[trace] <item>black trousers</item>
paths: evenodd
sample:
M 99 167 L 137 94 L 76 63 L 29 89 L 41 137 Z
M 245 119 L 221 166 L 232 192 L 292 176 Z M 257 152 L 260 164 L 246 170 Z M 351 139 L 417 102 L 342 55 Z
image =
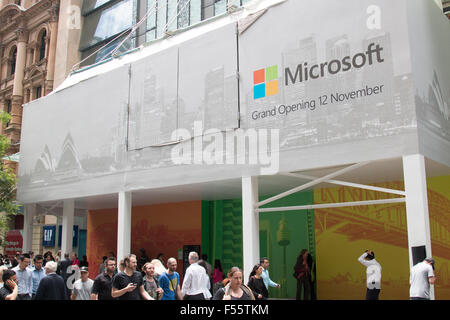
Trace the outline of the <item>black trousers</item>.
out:
M 297 287 L 296 300 L 306 300 L 311 300 L 311 288 L 310 286 L 311 284 L 308 278 L 306 277 L 304 277 L 300 279 L 297 279 Z M 302 290 L 303 292 L 303 299 L 302 298 Z
M 367 289 L 366 294 L 366 300 L 378 300 L 380 292 L 380 289 Z
M 194 295 L 185 295 L 183 299 L 184 300 L 205 300 L 204 296 L 201 292 L 200 294 Z

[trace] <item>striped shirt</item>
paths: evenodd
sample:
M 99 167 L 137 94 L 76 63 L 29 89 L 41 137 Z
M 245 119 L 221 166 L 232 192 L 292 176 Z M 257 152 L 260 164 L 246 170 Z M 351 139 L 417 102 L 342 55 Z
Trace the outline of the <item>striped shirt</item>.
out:
M 28 294 L 32 297 L 32 290 L 33 284 L 32 271 L 28 268 L 24 268 L 26 269 L 22 271 L 18 264 L 15 268 L 11 269 L 16 272 L 16 274 L 18 281 L 18 294 L 20 295 L 24 294 Z

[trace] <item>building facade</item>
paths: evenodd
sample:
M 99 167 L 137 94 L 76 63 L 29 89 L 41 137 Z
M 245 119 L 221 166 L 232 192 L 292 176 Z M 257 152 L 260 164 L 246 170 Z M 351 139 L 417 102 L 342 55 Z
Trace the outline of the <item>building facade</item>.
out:
M 351 0 L 345 8 L 333 1 L 264 0 L 228 7 L 221 15 L 225 1 L 191 2 L 189 15 L 171 2 L 126 1 L 96 1 L 96 5 L 79 7 L 83 22 L 80 42 L 81 62 L 53 94 L 25 105 L 22 144 L 25 157 L 19 168 L 19 200 L 25 204 L 25 222 L 48 207 L 62 215 L 62 251 L 69 252 L 75 215 L 88 211 L 88 256 L 95 267 L 100 256 L 114 250 L 119 258 L 142 247 L 151 248 L 153 256 L 162 247 L 165 254 L 183 260 L 183 245 L 199 245 L 213 259 L 223 259 L 227 267 L 237 263 L 247 274 L 262 255 L 271 257 L 271 275 L 276 273 L 284 289 L 275 295 L 282 298 L 292 297 L 292 266 L 299 251 L 306 247 L 316 259 L 319 299 L 351 298 L 364 290 L 363 273 L 355 259 L 369 246 L 381 254 L 380 261 L 392 272 L 386 276 L 385 293 L 389 299 L 407 298 L 407 270 L 425 255 L 433 254 L 442 266 L 438 273 L 446 280 L 435 289 L 439 296 L 449 297 L 449 195 L 446 188 L 450 174 L 449 102 L 447 57 L 450 47 L 444 39 L 448 32 L 448 22 L 433 2 L 414 0 L 387 2 Z M 234 148 L 222 148 L 240 137 L 227 136 L 245 130 L 251 145 L 261 148 L 235 155 Z M 269 132 L 275 134 L 267 154 L 258 139 L 268 137 Z M 278 154 L 279 166 L 271 171 L 266 159 Z M 154 8 L 148 23 L 130 28 Z M 55 125 L 49 130 L 42 122 L 43 114 Z M 25 247 L 31 234 L 24 232 Z M 123 19 L 112 27 L 110 20 Z M 40 131 L 39 140 L 32 135 Z
M 78 47 L 68 43 L 67 39 L 74 31 L 64 23 L 58 24 L 60 14 L 65 14 L 70 1 L 48 0 L 24 0 L 20 1 L 2 0 L 0 4 L 0 109 L 11 115 L 11 120 L 7 125 L 1 126 L 0 131 L 12 143 L 8 152 L 9 157 L 3 160 L 5 167 L 13 170 L 17 173 L 19 159 L 23 104 L 40 98 L 48 94 L 68 75 L 68 71 L 79 59 Z M 31 250 L 42 253 L 42 231 L 44 225 L 57 224 L 56 216 L 43 214 L 33 219 L 33 237 Z M 11 228 L 23 229 L 23 216 L 19 215 L 11 219 Z M 75 55 L 75 61 L 70 59 L 71 55 Z M 79 39 L 74 42 L 78 44 Z M 57 58 L 57 49 L 59 53 Z

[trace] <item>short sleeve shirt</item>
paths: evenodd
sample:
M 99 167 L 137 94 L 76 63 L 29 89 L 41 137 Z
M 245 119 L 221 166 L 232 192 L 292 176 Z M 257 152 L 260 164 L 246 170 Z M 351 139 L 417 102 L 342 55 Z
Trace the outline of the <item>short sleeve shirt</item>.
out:
M 125 272 L 120 272 L 114 276 L 113 281 L 112 287 L 116 289 L 121 290 L 128 286 L 128 284 L 133 283 L 137 285 L 135 289 L 131 292 L 127 292 L 118 298 L 118 300 L 141 300 L 140 292 L 140 288 L 143 284 L 143 278 L 140 272 L 134 271 L 132 276 L 128 276 Z
M 180 281 L 179 275 L 176 271 L 175 273 L 171 275 L 166 272 L 159 277 L 159 282 L 160 286 L 164 291 L 163 298 L 162 296 L 161 300 L 176 300 L 175 293 L 176 295 L 177 286 L 179 285 Z
M 434 272 L 432 266 L 425 262 L 422 262 L 415 265 L 411 270 L 410 280 L 411 282 L 410 293 L 410 297 L 417 297 L 429 299 L 430 297 L 430 288 L 429 277 L 434 277 Z
M 83 283 L 81 279 L 78 280 L 74 282 L 73 292 L 76 296 L 76 300 L 91 300 L 91 296 L 93 284 L 94 282 L 91 278 L 84 282 Z
M 159 287 L 159 282 L 155 279 L 152 280 L 154 281 L 150 281 L 144 278 L 144 288 L 145 290 L 153 299 L 158 300 L 158 294 L 156 291 Z
M 0 301 L 5 300 L 6 300 L 6 297 L 12 293 L 14 292 L 7 286 L 3 286 L 5 287 L 0 288 Z
M 114 300 L 111 294 L 112 290 L 112 277 L 111 277 L 105 273 L 103 273 L 98 275 L 94 281 L 93 287 L 92 289 L 92 293 L 98 295 L 98 300 Z

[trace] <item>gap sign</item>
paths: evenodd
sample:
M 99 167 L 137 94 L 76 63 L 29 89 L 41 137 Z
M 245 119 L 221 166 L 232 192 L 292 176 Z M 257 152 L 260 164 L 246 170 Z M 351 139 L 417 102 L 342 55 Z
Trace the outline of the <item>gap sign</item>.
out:
M 43 229 L 43 246 L 46 247 L 53 247 L 55 246 L 56 232 L 56 226 L 44 226 Z

